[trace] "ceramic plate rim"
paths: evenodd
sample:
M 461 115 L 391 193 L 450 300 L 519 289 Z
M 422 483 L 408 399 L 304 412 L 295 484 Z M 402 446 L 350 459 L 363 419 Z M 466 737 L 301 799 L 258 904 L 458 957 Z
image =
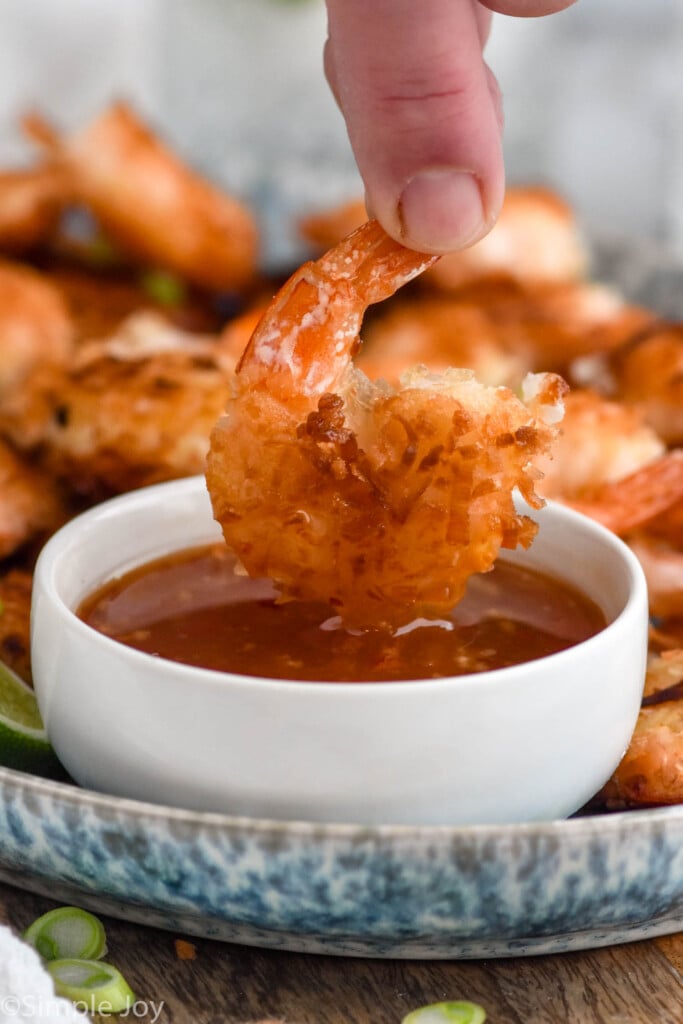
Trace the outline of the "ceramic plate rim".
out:
M 384 840 L 388 838 L 423 839 L 453 838 L 458 837 L 497 838 L 501 836 L 519 838 L 568 832 L 577 838 L 582 832 L 589 834 L 598 828 L 603 836 L 606 830 L 623 831 L 623 823 L 658 823 L 680 818 L 683 823 L 683 804 L 613 811 L 589 812 L 565 819 L 505 824 L 433 825 L 380 824 L 370 825 L 342 822 L 314 822 L 298 819 L 272 819 L 194 810 L 117 796 L 84 788 L 72 783 L 55 780 L 0 766 L 0 782 L 46 797 L 56 803 L 60 802 L 107 811 L 115 810 L 131 817 L 153 819 L 222 832 L 246 831 L 264 834 L 278 832 L 318 841 L 356 838 Z

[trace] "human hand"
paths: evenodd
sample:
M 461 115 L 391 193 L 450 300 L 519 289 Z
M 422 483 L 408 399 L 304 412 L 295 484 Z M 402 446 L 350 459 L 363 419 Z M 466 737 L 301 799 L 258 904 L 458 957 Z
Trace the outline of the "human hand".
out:
M 571 5 L 571 0 L 327 0 L 329 35 L 325 50 L 325 68 L 328 79 L 347 123 L 348 133 L 365 186 L 367 207 L 389 234 L 411 248 L 438 253 L 459 250 L 483 237 L 494 224 L 504 198 L 504 173 L 501 142 L 502 112 L 499 85 L 482 57 L 493 11 L 524 17 L 553 13 Z

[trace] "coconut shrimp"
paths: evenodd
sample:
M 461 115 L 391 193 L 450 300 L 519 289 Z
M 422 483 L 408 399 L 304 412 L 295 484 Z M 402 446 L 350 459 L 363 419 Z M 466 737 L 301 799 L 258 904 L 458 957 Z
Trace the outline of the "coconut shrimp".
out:
M 212 433 L 206 478 L 215 514 L 226 540 L 251 575 L 272 577 L 284 598 L 324 601 L 345 625 L 391 629 L 423 615 L 443 615 L 457 603 L 471 574 L 490 569 L 501 547 L 528 546 L 537 526 L 513 506 L 512 491 L 517 485 L 532 508 L 542 503 L 535 493 L 532 460 L 551 445 L 557 432 L 564 381 L 552 375 L 536 375 L 526 380 L 526 403 L 507 388 L 488 388 L 478 383 L 470 370 L 450 370 L 439 377 L 419 368 L 405 375 L 398 390 L 381 381 L 373 385 L 352 363 L 364 311 L 434 263 L 436 258 L 407 250 L 391 239 L 371 220 L 316 262 L 304 264 L 278 293 L 251 338 L 238 367 L 227 411 Z
M 544 457 L 536 463 L 544 475 L 537 488 L 544 497 L 569 501 L 585 499 L 607 484 L 615 483 L 660 458 L 665 453 L 665 445 L 653 429 L 647 425 L 638 410 L 607 399 L 588 389 L 574 389 L 566 397 L 561 435 L 553 449 L 552 458 Z
M 204 472 L 210 432 L 223 407 L 236 361 L 235 354 L 216 337 L 182 332 L 155 314 L 142 313 L 128 319 L 108 338 L 82 343 L 70 365 L 59 373 L 38 370 L 28 383 L 0 413 L 0 429 L 19 447 L 33 452 L 54 476 L 91 500 L 155 482 Z
M 365 203 L 361 198 L 354 198 L 332 209 L 310 213 L 299 220 L 298 227 L 299 233 L 305 241 L 309 242 L 318 252 L 322 252 L 332 247 L 367 221 L 368 216 Z
M 578 281 L 547 284 L 536 286 L 509 281 L 475 283 L 452 298 L 475 304 L 486 316 L 499 341 L 510 351 L 525 359 L 529 368 L 568 373 L 577 361 L 589 356 L 593 361 L 602 353 L 609 353 L 625 343 L 637 332 L 653 321 L 653 313 L 628 303 L 614 288 L 598 283 Z
M 53 480 L 37 468 L 29 465 L 8 445 L 0 440 L 0 559 L 5 558 L 35 539 L 43 538 L 65 520 L 66 512 L 59 490 Z
M 442 372 L 451 365 L 473 369 L 478 380 L 484 384 L 518 387 L 529 368 L 527 359 L 509 350 L 498 336 L 484 310 L 473 304 L 456 301 L 449 297 L 431 296 L 395 303 L 367 327 L 357 366 L 372 379 L 381 377 L 396 385 L 402 373 L 419 363 L 436 372 Z
M 522 188 L 508 188 L 497 223 L 487 236 L 469 248 L 446 256 L 430 273 L 430 282 L 445 290 L 452 291 L 462 287 L 474 279 L 504 277 L 533 285 L 571 281 L 584 277 L 588 267 L 588 251 L 570 206 L 559 196 L 550 190 L 538 187 Z
M 667 507 L 648 519 L 641 528 L 631 533 L 627 538 L 627 542 L 640 561 L 647 579 L 651 613 L 660 620 L 683 618 L 683 483 L 678 499 L 669 503 Z M 682 481 L 683 479 L 683 450 L 674 450 L 667 458 L 670 463 L 677 460 Z
M 683 450 L 673 450 L 635 471 L 613 482 L 608 482 L 592 491 L 567 501 L 571 506 L 595 519 L 624 538 L 654 521 L 683 500 Z
M 33 574 L 26 569 L 12 568 L 0 575 L 0 660 L 27 683 L 31 684 L 31 594 L 33 587 Z
M 26 170 L 0 172 L 0 251 L 13 254 L 23 253 L 42 245 L 51 238 L 56 228 L 62 211 L 69 197 L 68 180 L 58 168 L 46 165 Z
M 645 530 L 636 533 L 627 539 L 629 546 L 639 560 L 647 579 L 649 607 L 652 615 L 661 619 L 683 617 L 683 549 L 672 544 L 662 537 Z
M 600 795 L 601 799 L 609 805 L 673 804 L 683 801 L 683 649 L 667 650 L 651 658 L 646 678 L 643 704 L 630 745 L 620 764 Z
M 636 405 L 643 410 L 645 417 L 669 444 L 683 444 L 683 323 L 660 323 L 642 332 L 633 342 L 615 353 L 612 364 L 616 394 L 623 400 Z
M 73 349 L 73 325 L 66 305 L 60 293 L 45 276 L 27 266 L 0 261 L 0 406 L 4 398 L 20 387 L 36 366 L 57 367 L 67 363 Z
M 27 682 L 31 683 L 30 644 L 30 615 L 32 584 L 32 576 L 29 571 L 13 568 L 5 574 L 0 575 L 0 659 Z
M 572 428 L 558 443 L 558 469 L 542 460 L 538 468 L 549 471 L 539 487 L 542 494 L 555 497 L 594 519 L 624 538 L 641 563 L 647 580 L 650 612 L 659 617 L 683 616 L 683 450 L 677 449 L 665 452 L 652 460 L 648 458 L 649 441 L 646 433 L 639 439 L 636 432 L 631 443 L 626 439 L 611 446 L 608 432 L 603 449 L 596 421 L 595 441 L 578 435 L 572 454 Z M 643 466 L 623 475 L 619 475 L 619 466 L 626 467 L 630 458 L 646 457 Z M 567 403 L 569 424 L 572 420 L 571 394 Z M 567 469 L 566 480 L 562 474 L 563 466 Z M 623 409 L 627 417 L 633 410 Z M 608 479 L 613 471 L 616 479 Z
M 249 284 L 255 272 L 257 255 L 257 230 L 253 216 L 245 206 L 186 167 L 125 104 L 117 103 L 74 137 L 65 139 L 35 114 L 25 119 L 26 131 L 45 148 L 54 165 L 70 175 L 74 198 L 90 209 L 112 241 L 140 263 L 169 269 L 187 280 L 209 290 L 228 290 Z

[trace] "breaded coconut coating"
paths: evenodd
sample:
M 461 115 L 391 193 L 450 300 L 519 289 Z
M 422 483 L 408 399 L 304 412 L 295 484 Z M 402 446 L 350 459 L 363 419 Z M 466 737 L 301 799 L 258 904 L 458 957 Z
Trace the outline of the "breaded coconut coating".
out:
M 30 617 L 32 582 L 32 574 L 25 570 L 14 568 L 4 574 L 0 574 L 0 659 L 27 683 L 31 683 L 30 642 Z
M 675 649 L 666 651 L 651 658 L 645 684 L 643 705 L 629 747 L 620 764 L 600 795 L 601 800 L 612 806 L 628 806 L 678 803 L 683 801 L 683 650 Z
M 45 276 L 28 266 L 7 262 L 0 262 L 0 407 L 5 398 L 21 386 L 35 367 L 60 367 L 65 365 L 73 352 L 74 330 L 66 305 L 58 289 L 53 286 Z
M 0 440 L 0 559 L 6 558 L 30 542 L 48 534 L 64 522 L 66 511 L 59 489 L 50 476 L 31 465 L 19 454 L 14 451 L 5 443 Z
M 30 386 L 15 401 L 3 425 L 19 444 L 28 443 L 51 473 L 90 500 L 160 481 L 203 472 L 211 427 L 225 405 L 235 360 L 215 338 L 185 334 L 154 315 L 141 315 L 126 322 L 118 333 L 103 341 L 83 344 L 69 371 L 36 374 Z
M 273 578 L 284 599 L 319 600 L 332 606 L 347 626 L 389 629 L 423 615 L 438 615 L 451 610 L 463 594 L 469 575 L 490 569 L 501 547 L 529 546 L 537 525 L 514 507 L 513 493 L 517 487 L 532 507 L 543 504 L 535 495 L 533 459 L 552 445 L 562 414 L 563 381 L 552 373 L 526 377 L 523 400 L 506 387 L 484 387 L 469 370 L 448 369 L 441 377 L 419 368 L 403 376 L 397 390 L 382 382 L 374 384 L 352 365 L 365 309 L 392 294 L 435 260 L 398 245 L 372 220 L 314 263 L 305 264 L 284 285 L 260 321 L 239 364 L 226 413 L 212 433 L 207 479 L 216 519 L 221 523 L 226 540 L 251 575 Z

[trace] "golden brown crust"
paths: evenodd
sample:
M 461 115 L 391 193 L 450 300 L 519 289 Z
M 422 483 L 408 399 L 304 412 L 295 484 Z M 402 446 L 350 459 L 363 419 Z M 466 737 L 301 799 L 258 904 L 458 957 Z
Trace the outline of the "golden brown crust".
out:
M 442 615 L 458 603 L 470 574 L 490 568 L 500 548 L 530 543 L 536 527 L 514 508 L 512 493 L 517 487 L 532 506 L 539 507 L 531 464 L 556 435 L 564 382 L 550 374 L 527 378 L 528 401 L 522 401 L 509 389 L 482 386 L 468 370 L 449 370 L 439 377 L 421 367 L 405 375 L 396 390 L 383 382 L 374 385 L 352 365 L 362 318 L 367 306 L 388 297 L 435 260 L 399 246 L 374 222 L 368 222 L 313 264 L 306 264 L 284 285 L 261 320 L 239 364 L 227 413 L 213 431 L 206 476 L 215 514 L 229 543 L 251 575 L 272 577 L 286 599 L 322 600 L 337 609 L 345 622 L 368 628 L 402 624 L 422 614 Z
M 0 559 L 5 558 L 35 539 L 46 536 L 65 521 L 66 511 L 59 488 L 50 476 L 31 465 L 0 439 Z
M 32 577 L 30 572 L 19 569 L 13 569 L 0 576 L 0 659 L 25 681 L 31 684 L 30 649 L 30 616 Z
M 5 397 L 19 388 L 36 367 L 59 367 L 65 365 L 73 351 L 74 329 L 67 307 L 59 291 L 39 272 L 25 265 L 3 261 L 0 265 L 0 405 Z
M 623 401 L 636 404 L 642 411 L 647 420 L 668 444 L 683 445 L 683 323 L 655 324 L 651 329 L 645 330 L 629 345 L 615 353 L 612 368 L 615 376 L 617 396 Z
M 13 402 L 3 428 L 38 453 L 42 463 L 51 473 L 91 500 L 156 482 L 203 472 L 210 431 L 225 405 L 235 358 L 225 351 L 217 339 L 183 334 L 154 317 L 140 316 L 124 324 L 119 332 L 108 339 L 82 346 L 70 370 L 34 374 L 30 386 Z
M 671 694 L 671 699 L 645 706 L 641 710 L 630 745 L 620 764 L 600 795 L 601 799 L 609 805 L 619 804 L 629 806 L 678 803 L 683 801 L 683 691 L 683 650 L 678 649 L 665 652 L 652 658 L 649 666 L 644 690 L 646 701 Z
M 474 302 L 458 301 L 442 296 L 427 296 L 392 303 L 388 310 L 373 318 L 364 330 L 364 342 L 355 364 L 371 379 L 383 378 L 395 386 L 402 374 L 421 363 L 437 374 L 453 366 L 472 369 L 483 384 L 518 386 L 532 364 L 525 356 L 512 350 L 494 328 L 485 310 Z

